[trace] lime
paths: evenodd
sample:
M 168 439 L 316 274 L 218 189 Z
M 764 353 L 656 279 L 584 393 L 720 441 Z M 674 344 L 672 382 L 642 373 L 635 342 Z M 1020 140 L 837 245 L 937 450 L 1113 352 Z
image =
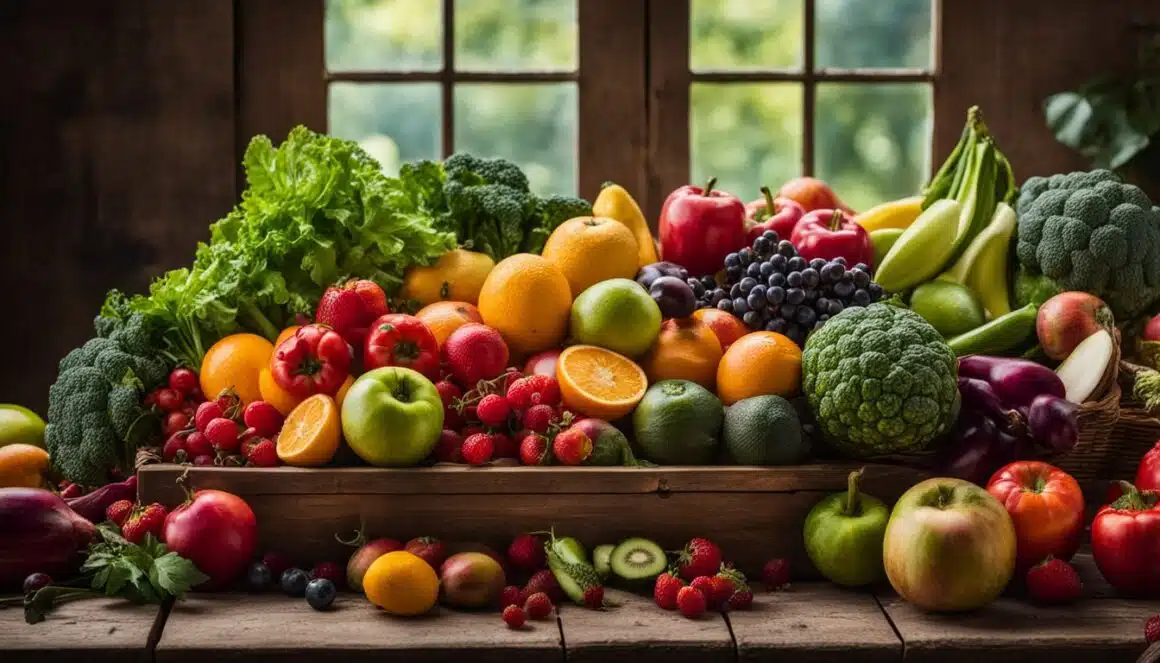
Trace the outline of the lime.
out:
M 10 444 L 22 443 L 44 448 L 45 423 L 41 417 L 31 410 L 15 404 L 0 404 L 0 447 Z
M 881 264 L 886 255 L 897 240 L 901 237 L 905 230 L 902 228 L 886 228 L 874 231 L 869 234 L 873 249 L 874 254 L 873 261 L 874 266 Z
M 717 456 L 724 412 L 721 402 L 716 395 L 696 383 L 685 380 L 665 380 L 650 386 L 632 415 L 635 442 L 647 459 L 661 464 L 676 465 L 711 464 Z
M 572 338 L 577 343 L 602 347 L 629 357 L 639 356 L 649 349 L 659 334 L 662 318 L 659 307 L 644 288 L 631 279 L 615 278 L 600 282 L 584 290 L 572 304 L 570 321 Z
M 954 282 L 942 280 L 934 280 L 921 285 L 913 291 L 910 301 L 911 309 L 923 317 L 945 337 L 952 337 L 979 327 L 985 322 L 985 314 L 981 303 L 972 291 L 964 285 Z
M 788 465 L 800 463 L 809 451 L 809 439 L 803 436 L 801 424 L 795 407 L 784 398 L 774 395 L 761 395 L 741 400 L 729 407 L 725 414 L 722 437 L 731 458 L 740 465 Z

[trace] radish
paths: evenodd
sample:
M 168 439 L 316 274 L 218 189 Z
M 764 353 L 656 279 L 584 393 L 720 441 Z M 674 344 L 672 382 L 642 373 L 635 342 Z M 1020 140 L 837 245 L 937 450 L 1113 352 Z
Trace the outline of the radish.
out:
M 1090 398 L 1102 381 L 1114 354 L 1114 345 L 1112 337 L 1107 330 L 1101 330 L 1085 338 L 1055 371 L 1065 386 L 1065 398 L 1072 403 L 1081 404 Z

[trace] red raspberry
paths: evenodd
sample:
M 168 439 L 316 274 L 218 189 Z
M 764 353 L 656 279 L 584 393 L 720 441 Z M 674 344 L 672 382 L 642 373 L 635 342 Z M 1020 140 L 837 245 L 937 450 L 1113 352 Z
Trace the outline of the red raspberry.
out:
M 527 571 L 537 571 L 546 567 L 546 555 L 543 540 L 531 534 L 521 534 L 514 539 L 507 551 L 507 559 L 513 567 Z
M 728 607 L 731 609 L 743 610 L 750 609 L 752 605 L 754 597 L 752 592 L 747 588 L 734 592 L 727 602 Z
M 119 526 L 123 524 L 133 510 L 133 504 L 130 500 L 125 499 L 114 502 L 106 510 L 106 518 Z
M 696 618 L 705 612 L 707 606 L 705 596 L 699 590 L 692 586 L 688 586 L 680 589 L 677 595 L 677 607 L 683 616 L 690 618 Z
M 494 427 L 498 427 L 506 423 L 510 410 L 508 403 L 505 399 L 497 394 L 488 394 L 481 399 L 476 406 L 476 416 L 485 425 Z
M 533 375 L 518 379 L 511 383 L 506 393 L 506 398 L 509 404 L 513 409 L 524 410 L 538 404 L 544 404 L 554 406 L 560 403 L 561 396 L 558 382 L 554 377 L 546 375 Z
M 477 433 L 466 438 L 463 443 L 462 454 L 464 461 L 475 466 L 480 466 L 490 461 L 494 452 L 494 443 L 490 434 L 484 433 Z
M 433 453 L 435 458 L 438 462 L 459 463 L 463 462 L 462 449 L 463 443 L 463 439 L 461 435 L 453 430 L 445 429 L 441 433 L 439 440 L 437 442 Z
M 523 427 L 531 431 L 543 434 L 547 432 L 553 422 L 557 418 L 557 414 L 555 410 L 551 405 L 539 404 L 528 408 L 523 415 L 522 422 Z
M 311 579 L 318 579 L 320 578 L 330 580 L 337 587 L 342 587 L 345 576 L 345 572 L 336 562 L 318 562 L 313 568 L 310 575 Z
M 529 431 L 522 439 L 519 448 L 519 456 L 522 464 L 533 466 L 543 464 L 547 457 L 547 440 L 543 435 Z
M 586 608 L 593 610 L 599 610 L 603 608 L 604 590 L 603 586 L 599 585 L 592 585 L 585 590 L 583 596 L 583 603 Z
M 526 616 L 522 608 L 515 604 L 505 607 L 502 614 L 503 621 L 507 624 L 509 628 L 518 629 L 524 625 L 526 620 Z
M 658 576 L 654 588 L 654 599 L 659 607 L 666 610 L 675 610 L 677 607 L 677 598 L 678 592 L 686 586 L 681 579 L 667 572 Z
M 1146 642 L 1150 644 L 1160 642 L 1160 614 L 1150 617 L 1147 621 L 1145 627 L 1145 636 Z
M 762 572 L 762 582 L 769 591 L 774 591 L 788 586 L 790 581 L 790 573 L 788 560 L 776 558 L 768 561 L 765 565 Z
M 513 459 L 519 457 L 519 446 L 509 435 L 502 433 L 493 433 L 492 437 L 494 445 L 494 459 L 506 458 Z
M 280 463 L 275 444 L 271 440 L 264 438 L 260 438 L 257 442 L 248 446 L 245 458 L 248 464 L 258 467 L 275 467 Z
M 501 597 L 501 608 L 505 608 L 511 605 L 518 605 L 521 597 L 521 588 L 514 585 L 509 585 L 504 588 Z
M 563 600 L 564 596 L 563 592 L 551 571 L 544 569 L 533 574 L 522 590 L 521 603 L 533 594 L 540 592 L 547 594 L 552 601 L 557 603 Z
M 551 613 L 554 607 L 549 597 L 544 592 L 539 592 L 529 596 L 524 606 L 524 608 L 530 618 L 534 620 L 546 619 Z

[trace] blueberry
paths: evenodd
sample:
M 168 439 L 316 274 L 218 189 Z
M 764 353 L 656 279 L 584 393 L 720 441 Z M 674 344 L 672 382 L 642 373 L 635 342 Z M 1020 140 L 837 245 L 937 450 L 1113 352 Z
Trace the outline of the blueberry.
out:
M 700 278 L 703 285 L 706 290 L 711 290 L 718 287 L 716 280 L 712 275 L 707 275 Z
M 787 240 L 780 240 L 777 246 L 777 253 L 787 258 L 793 257 L 797 255 L 796 250 L 791 242 Z
M 748 294 L 757 283 L 756 279 L 752 277 L 747 276 L 740 281 L 738 285 L 740 286 L 740 294 Z
M 771 251 L 772 247 L 771 241 L 760 235 L 753 243 L 752 248 L 756 253 L 764 255 Z
M 754 256 L 752 250 L 748 248 L 742 248 L 737 254 L 742 267 L 746 266 L 752 262 Z
M 755 291 L 751 291 L 746 300 L 747 305 L 751 312 L 757 311 L 765 307 L 767 302 L 763 291 L 760 295 Z
M 787 259 L 784 255 L 778 254 L 771 257 L 768 261 L 776 273 L 777 272 L 786 272 Z
M 805 294 L 803 290 L 799 288 L 792 288 L 787 291 L 786 302 L 795 306 L 803 303 L 805 299 Z
M 850 281 L 844 280 L 834 284 L 833 289 L 834 294 L 841 298 L 847 298 L 854 292 L 855 288 L 854 284 Z
M 786 278 L 786 282 L 789 286 L 794 288 L 799 287 L 803 284 L 803 278 L 801 272 L 790 272 Z
M 716 305 L 718 309 L 723 311 L 727 313 L 733 313 L 733 300 L 728 298 L 721 298 Z
M 809 266 L 816 270 L 820 271 L 826 264 L 826 260 L 822 258 L 815 258 L 809 261 Z
M 265 564 L 259 561 L 251 564 L 247 570 L 247 583 L 253 589 L 263 589 L 269 586 L 272 582 L 272 572 Z
M 767 284 L 771 287 L 780 286 L 784 286 L 786 283 L 786 278 L 784 274 L 777 272 L 772 273 L 767 280 Z
M 777 332 L 781 332 L 785 326 L 785 321 L 780 318 L 772 318 L 766 323 L 765 328 L 766 331 Z
M 792 320 L 796 314 L 797 306 L 786 303 L 781 305 L 779 312 L 781 316 L 784 320 Z
M 739 297 L 742 293 L 740 283 L 734 283 L 730 288 L 727 295 L 731 298 Z
M 787 265 L 787 269 L 791 271 L 800 271 L 806 268 L 808 265 L 805 259 L 799 256 L 795 256 L 788 259 Z
M 772 230 L 767 230 L 762 233 L 762 237 L 768 240 L 772 244 L 776 244 L 779 240 L 778 234 Z
M 733 313 L 736 315 L 742 316 L 749 311 L 749 307 L 745 298 L 739 297 L 733 300 Z
M 856 287 L 861 288 L 867 288 L 871 281 L 869 274 L 864 271 L 854 271 L 852 280 Z
M 852 269 L 856 271 L 868 272 L 870 267 L 864 263 L 858 262 L 860 263 L 855 264 Z
M 853 292 L 853 302 L 859 306 L 868 306 L 871 302 L 871 298 L 869 292 L 866 290 L 860 289 Z
M 829 306 L 829 310 L 828 312 L 830 316 L 836 315 L 842 312 L 844 308 L 843 304 L 839 301 L 831 300 Z
M 321 611 L 329 608 L 335 599 L 337 592 L 335 585 L 328 579 L 321 578 L 310 581 L 305 590 L 305 595 L 308 603 L 313 609 Z
M 755 278 L 761 276 L 761 265 L 765 263 L 752 262 L 748 265 L 745 271 L 745 274 L 750 277 L 754 277 Z
M 772 286 L 766 290 L 766 298 L 769 303 L 774 305 L 778 305 L 785 301 L 786 293 L 785 289 L 779 286 Z
M 290 568 L 283 572 L 280 581 L 281 588 L 288 596 L 300 598 L 305 594 L 307 584 L 309 580 L 307 573 L 301 569 L 295 568 Z
M 766 261 L 759 264 L 759 272 L 761 276 L 767 278 L 772 275 L 775 271 L 773 266 L 770 262 Z
M 739 257 L 737 253 L 730 253 L 725 256 L 724 261 L 724 267 L 735 267 L 740 265 Z
M 812 266 L 805 269 L 801 272 L 803 280 L 803 284 L 808 288 L 814 288 L 818 286 L 821 280 L 819 272 Z
M 743 269 L 739 266 L 731 266 L 725 268 L 726 277 L 729 282 L 735 282 L 741 278 Z
M 744 314 L 742 318 L 744 323 L 749 327 L 753 329 L 756 329 L 760 327 L 761 317 L 757 311 L 749 311 Z
M 806 307 L 799 307 L 796 313 L 795 318 L 796 322 L 808 328 L 812 326 L 816 320 L 816 314 L 813 309 Z

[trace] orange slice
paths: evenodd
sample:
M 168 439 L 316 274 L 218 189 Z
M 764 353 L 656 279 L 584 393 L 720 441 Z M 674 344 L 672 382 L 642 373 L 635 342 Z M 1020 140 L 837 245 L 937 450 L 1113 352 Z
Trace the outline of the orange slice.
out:
M 288 415 L 278 436 L 276 447 L 279 458 L 288 465 L 307 467 L 324 465 L 330 461 L 338 450 L 341 434 L 339 410 L 333 398 L 324 394 L 316 394 L 299 403 Z
M 557 361 L 557 377 L 564 403 L 568 408 L 588 416 L 609 420 L 617 419 L 630 413 L 644 395 L 648 385 L 644 370 L 627 357 L 603 348 L 587 345 L 575 345 L 564 350 Z

